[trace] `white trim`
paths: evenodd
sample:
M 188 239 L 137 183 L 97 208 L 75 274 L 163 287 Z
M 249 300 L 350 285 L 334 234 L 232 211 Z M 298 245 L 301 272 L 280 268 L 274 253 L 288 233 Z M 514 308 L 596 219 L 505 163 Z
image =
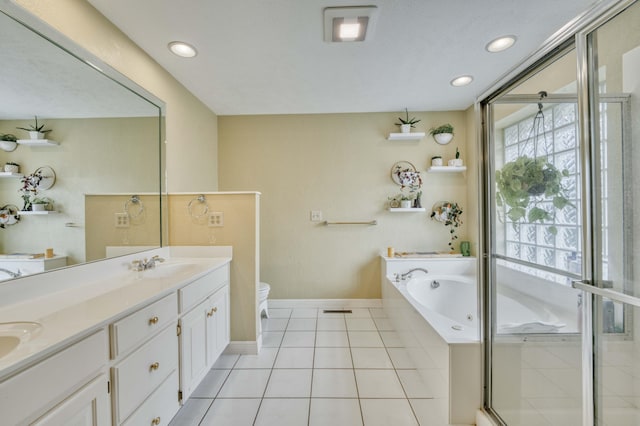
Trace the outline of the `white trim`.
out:
M 258 355 L 258 348 L 259 346 L 258 341 L 231 341 L 223 353 L 228 354 L 253 355 Z
M 269 299 L 269 305 L 270 309 L 279 308 L 382 308 L 382 299 Z
M 178 195 L 176 196 L 185 195 L 243 195 L 250 194 L 261 195 L 261 192 L 255 191 L 232 191 L 226 192 L 221 192 L 168 192 L 167 195 Z

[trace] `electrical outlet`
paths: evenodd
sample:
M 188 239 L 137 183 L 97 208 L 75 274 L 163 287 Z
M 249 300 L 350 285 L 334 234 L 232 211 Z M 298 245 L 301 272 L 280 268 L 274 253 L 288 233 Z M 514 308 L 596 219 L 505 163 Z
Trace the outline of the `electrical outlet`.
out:
M 208 216 L 208 226 L 211 227 L 222 227 L 224 223 L 224 216 L 223 212 L 211 212 Z
M 323 220 L 323 216 L 322 211 L 311 211 L 310 214 L 310 220 L 313 222 L 319 222 Z
M 115 227 L 118 228 L 128 228 L 130 225 L 130 219 L 128 214 L 126 213 L 115 213 Z

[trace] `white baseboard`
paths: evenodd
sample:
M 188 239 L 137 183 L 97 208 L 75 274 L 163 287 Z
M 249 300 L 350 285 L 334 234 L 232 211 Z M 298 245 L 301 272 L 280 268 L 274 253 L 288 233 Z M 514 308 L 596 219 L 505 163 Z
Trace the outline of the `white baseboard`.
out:
M 260 345 L 258 341 L 231 341 L 227 347 L 224 352 L 225 354 L 246 355 L 254 355 L 258 354 Z
M 333 309 L 346 308 L 382 308 L 382 299 L 269 299 L 268 302 L 269 308 L 329 308 Z

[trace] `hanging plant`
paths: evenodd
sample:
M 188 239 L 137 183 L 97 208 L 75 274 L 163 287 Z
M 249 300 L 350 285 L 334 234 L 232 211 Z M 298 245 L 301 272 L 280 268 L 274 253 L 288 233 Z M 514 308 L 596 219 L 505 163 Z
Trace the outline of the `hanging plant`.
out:
M 514 223 L 526 218 L 529 223 L 539 222 L 543 223 L 551 221 L 555 218 L 555 211 L 573 205 L 569 202 L 562 184 L 562 179 L 570 174 L 567 169 L 559 170 L 555 165 L 548 161 L 548 153 L 541 157 L 533 158 L 521 153 L 516 159 L 505 164 L 501 169 L 496 171 L 496 203 L 498 207 L 508 206 L 506 213 L 510 220 Z M 533 142 L 533 152 L 538 153 L 538 142 L 540 141 L 546 152 L 547 146 L 545 136 L 544 117 L 542 99 L 548 95 L 543 91 L 539 93 L 540 99 L 529 137 L 522 148 Z M 552 201 L 553 209 L 546 209 L 540 205 L 549 201 Z M 558 230 L 551 225 L 549 232 L 556 236 Z
M 456 233 L 456 229 L 463 224 L 461 217 L 463 211 L 457 202 L 453 202 L 444 201 L 435 204 L 432 209 L 431 218 L 440 222 L 449 228 L 450 236 L 450 240 L 448 244 L 452 253 L 454 250 L 454 243 L 458 238 Z

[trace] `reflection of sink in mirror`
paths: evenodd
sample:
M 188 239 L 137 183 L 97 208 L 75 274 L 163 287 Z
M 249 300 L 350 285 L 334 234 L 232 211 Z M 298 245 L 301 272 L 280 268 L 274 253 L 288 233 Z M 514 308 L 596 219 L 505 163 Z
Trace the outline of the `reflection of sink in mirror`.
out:
M 35 322 L 9 322 L 5 323 L 0 323 L 0 358 L 7 355 L 17 348 L 21 344 L 34 338 L 42 331 L 42 325 Z
M 198 264 L 192 263 L 157 263 L 155 268 L 143 271 L 142 276 L 144 278 L 165 278 L 173 276 L 184 275 L 182 274 L 190 275 L 194 273 L 199 269 Z

